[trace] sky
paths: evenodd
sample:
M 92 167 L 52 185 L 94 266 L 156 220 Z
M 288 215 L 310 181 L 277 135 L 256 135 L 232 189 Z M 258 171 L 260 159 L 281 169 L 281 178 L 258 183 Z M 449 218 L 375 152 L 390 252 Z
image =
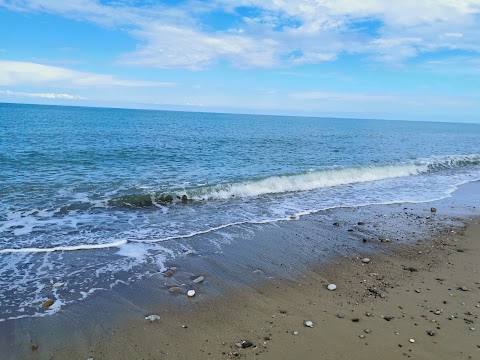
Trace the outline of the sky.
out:
M 106 0 L 0 0 L 0 102 L 6 102 L 222 112 L 440 121 L 480 122 L 480 0 L 256 0 L 172 0 L 168 1 Z

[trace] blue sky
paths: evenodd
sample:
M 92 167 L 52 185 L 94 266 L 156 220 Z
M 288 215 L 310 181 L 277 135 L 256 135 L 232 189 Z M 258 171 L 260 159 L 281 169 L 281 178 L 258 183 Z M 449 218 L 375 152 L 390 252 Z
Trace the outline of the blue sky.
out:
M 480 0 L 363 0 L 269 0 L 151 1 L 123 0 L 109 1 L 87 0 L 0 0 L 0 102 L 14 102 L 118 107 L 346 117 L 480 122 Z

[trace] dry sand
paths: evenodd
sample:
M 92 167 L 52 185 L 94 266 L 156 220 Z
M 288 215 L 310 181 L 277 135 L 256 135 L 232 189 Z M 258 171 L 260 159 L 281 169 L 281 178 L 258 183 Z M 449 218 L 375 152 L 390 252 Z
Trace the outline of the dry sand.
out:
M 480 220 L 474 219 L 464 227 L 438 235 L 434 240 L 399 246 L 391 244 L 391 250 L 383 254 L 367 254 L 372 260 L 366 265 L 357 257 L 343 257 L 334 262 L 308 272 L 296 279 L 270 279 L 267 283 L 243 288 L 235 292 L 207 301 L 192 300 L 187 306 L 169 308 L 159 305 L 156 313 L 162 318 L 151 323 L 143 319 L 131 322 L 123 329 L 105 328 L 107 334 L 102 338 L 82 346 L 66 344 L 49 354 L 33 351 L 30 358 L 75 359 L 141 359 L 344 359 L 480 359 L 480 328 L 477 321 L 480 310 Z M 331 282 L 337 285 L 335 292 L 327 290 L 326 285 Z M 308 319 L 314 323 L 312 329 L 303 325 Z M 253 344 L 246 348 L 239 347 L 244 340 Z

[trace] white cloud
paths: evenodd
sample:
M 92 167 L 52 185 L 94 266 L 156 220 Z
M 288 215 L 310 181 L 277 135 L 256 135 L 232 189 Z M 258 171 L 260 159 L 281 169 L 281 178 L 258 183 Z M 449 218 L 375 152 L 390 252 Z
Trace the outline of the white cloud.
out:
M 185 68 L 198 70 L 220 61 L 226 61 L 238 67 L 281 67 L 309 63 L 315 64 L 334 60 L 342 54 L 358 54 L 388 62 L 399 62 L 425 53 L 443 50 L 460 50 L 480 52 L 480 0 L 404 0 L 398 1 L 370 0 L 214 0 L 207 2 L 193 0 L 170 6 L 152 3 L 138 7 L 133 6 L 138 2 L 126 0 L 103 2 L 92 0 L 0 0 L 0 5 L 14 11 L 39 12 L 53 13 L 80 21 L 89 21 L 103 26 L 121 28 L 139 41 L 137 48 L 131 52 L 120 57 L 119 62 L 124 64 L 165 68 Z M 214 12 L 225 11 L 237 16 L 237 22 L 227 29 L 216 30 L 213 24 L 203 22 L 202 15 Z M 242 5 L 254 8 L 250 15 L 239 10 Z
M 395 101 L 399 99 L 399 96 L 389 95 L 370 94 L 360 93 L 338 93 L 332 92 L 312 91 L 310 92 L 305 92 L 291 93 L 290 96 L 292 99 L 301 100 L 318 100 L 339 101 L 343 102 L 348 101 L 372 101 L 376 102 L 381 101 Z
M 41 84 L 48 84 L 52 86 L 63 87 L 89 87 L 93 86 L 104 87 L 145 87 L 168 86 L 175 85 L 172 83 L 121 79 L 112 75 L 100 74 L 71 70 L 66 68 L 27 62 L 8 61 L 0 60 L 0 86 L 11 86 Z
M 0 95 L 3 95 L 17 97 L 37 98 L 44 99 L 52 99 L 75 100 L 85 100 L 87 99 L 81 96 L 62 93 L 40 93 L 22 92 L 18 92 L 6 90 L 1 90 Z

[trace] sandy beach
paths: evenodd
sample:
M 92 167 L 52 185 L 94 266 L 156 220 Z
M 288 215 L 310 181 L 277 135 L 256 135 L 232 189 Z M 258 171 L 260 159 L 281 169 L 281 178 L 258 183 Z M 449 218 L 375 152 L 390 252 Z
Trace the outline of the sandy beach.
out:
M 98 294 L 77 307 L 65 309 L 52 316 L 36 319 L 21 319 L 0 324 L 3 336 L 1 346 L 8 359 L 213 359 L 257 358 L 262 359 L 366 359 L 385 357 L 392 359 L 474 359 L 480 356 L 478 317 L 480 310 L 480 219 L 473 194 L 477 183 L 455 193 L 453 198 L 434 203 L 410 205 L 398 204 L 339 210 L 259 231 L 264 236 L 267 231 L 270 247 L 252 250 L 249 243 L 232 243 L 221 252 L 198 254 L 172 264 L 172 274 L 158 274 L 127 289 Z M 314 234 L 325 230 L 349 241 L 337 245 L 327 260 L 319 256 L 327 250 L 314 241 Z M 202 274 L 205 281 L 192 285 L 184 282 Z M 188 298 L 185 291 L 191 287 L 197 291 L 196 297 Z M 161 318 L 150 323 L 144 316 L 156 314 Z M 332 292 L 326 288 L 331 282 L 337 286 Z M 311 320 L 313 327 L 305 326 Z

